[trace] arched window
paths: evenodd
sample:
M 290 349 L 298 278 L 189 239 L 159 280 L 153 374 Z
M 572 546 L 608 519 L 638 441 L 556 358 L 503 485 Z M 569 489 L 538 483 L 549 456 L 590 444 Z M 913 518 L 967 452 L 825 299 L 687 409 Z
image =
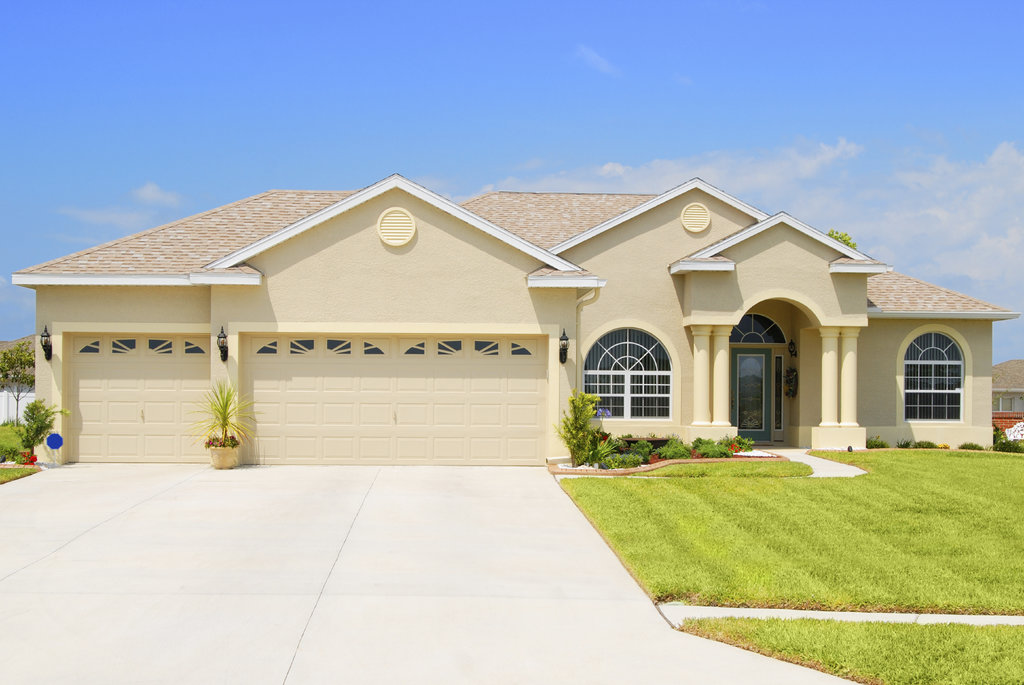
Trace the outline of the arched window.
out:
M 670 414 L 671 384 L 671 363 L 666 349 L 656 338 L 639 329 L 619 329 L 603 335 L 588 352 L 584 366 L 584 391 L 601 397 L 598 408 L 608 410 L 612 418 L 668 418 Z
M 784 333 L 778 325 L 768 317 L 758 314 L 748 314 L 743 316 L 738 324 L 734 326 L 730 338 L 730 343 L 761 344 L 786 344 L 786 339 Z
M 905 420 L 918 420 L 957 421 L 961 419 L 963 366 L 961 350 L 951 338 L 941 333 L 926 333 L 915 338 L 906 351 L 904 361 Z

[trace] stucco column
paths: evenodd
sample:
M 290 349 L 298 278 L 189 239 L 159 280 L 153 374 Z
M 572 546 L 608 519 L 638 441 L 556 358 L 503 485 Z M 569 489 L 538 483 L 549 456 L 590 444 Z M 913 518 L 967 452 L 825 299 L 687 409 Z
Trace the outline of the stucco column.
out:
M 711 420 L 709 407 L 710 385 L 709 338 L 713 327 L 701 325 L 692 325 L 691 330 L 693 338 L 693 357 L 694 361 L 693 372 L 693 425 L 709 425 Z
M 857 418 L 857 337 L 861 329 L 855 327 L 843 327 L 840 332 L 841 338 L 840 419 L 840 426 L 858 427 Z
M 719 426 L 727 426 L 731 425 L 729 401 L 730 370 L 729 357 L 729 340 L 732 330 L 732 326 L 714 326 L 712 330 L 713 372 L 713 414 L 712 425 Z
M 821 338 L 822 351 L 821 356 L 821 421 L 820 426 L 838 426 L 837 415 L 838 391 L 838 343 L 839 329 L 835 327 L 820 327 L 819 331 Z

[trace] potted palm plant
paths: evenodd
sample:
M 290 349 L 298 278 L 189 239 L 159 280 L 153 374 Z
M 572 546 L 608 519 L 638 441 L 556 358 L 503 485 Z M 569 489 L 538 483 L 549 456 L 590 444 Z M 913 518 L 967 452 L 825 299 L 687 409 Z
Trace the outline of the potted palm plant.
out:
M 236 388 L 227 381 L 219 381 L 204 396 L 195 413 L 202 416 L 194 426 L 196 434 L 201 438 L 205 438 L 205 447 L 209 450 L 212 467 L 216 469 L 229 469 L 237 466 L 239 449 L 242 441 L 251 437 L 252 433 L 250 423 L 254 417 L 252 410 L 253 403 L 244 399 Z

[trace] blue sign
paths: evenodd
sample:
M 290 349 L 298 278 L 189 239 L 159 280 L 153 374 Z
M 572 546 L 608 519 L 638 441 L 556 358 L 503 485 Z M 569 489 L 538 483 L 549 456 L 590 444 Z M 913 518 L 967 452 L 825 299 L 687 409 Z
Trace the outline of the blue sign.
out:
M 57 433 L 51 433 L 46 439 L 46 446 L 51 449 L 55 450 L 60 448 L 63 444 L 63 439 L 61 435 Z

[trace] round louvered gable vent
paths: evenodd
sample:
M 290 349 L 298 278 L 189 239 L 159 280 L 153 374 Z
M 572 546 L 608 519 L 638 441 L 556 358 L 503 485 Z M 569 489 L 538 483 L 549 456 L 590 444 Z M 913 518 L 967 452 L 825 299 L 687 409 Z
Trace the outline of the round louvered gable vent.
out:
M 711 220 L 710 213 L 706 206 L 700 203 L 691 203 L 682 210 L 680 218 L 685 229 L 690 232 L 699 232 L 704 230 L 709 227 Z
M 381 240 L 386 244 L 392 246 L 402 246 L 409 242 L 415 234 L 415 221 L 411 214 L 404 209 L 395 207 L 387 210 L 381 214 L 378 220 L 378 233 Z

